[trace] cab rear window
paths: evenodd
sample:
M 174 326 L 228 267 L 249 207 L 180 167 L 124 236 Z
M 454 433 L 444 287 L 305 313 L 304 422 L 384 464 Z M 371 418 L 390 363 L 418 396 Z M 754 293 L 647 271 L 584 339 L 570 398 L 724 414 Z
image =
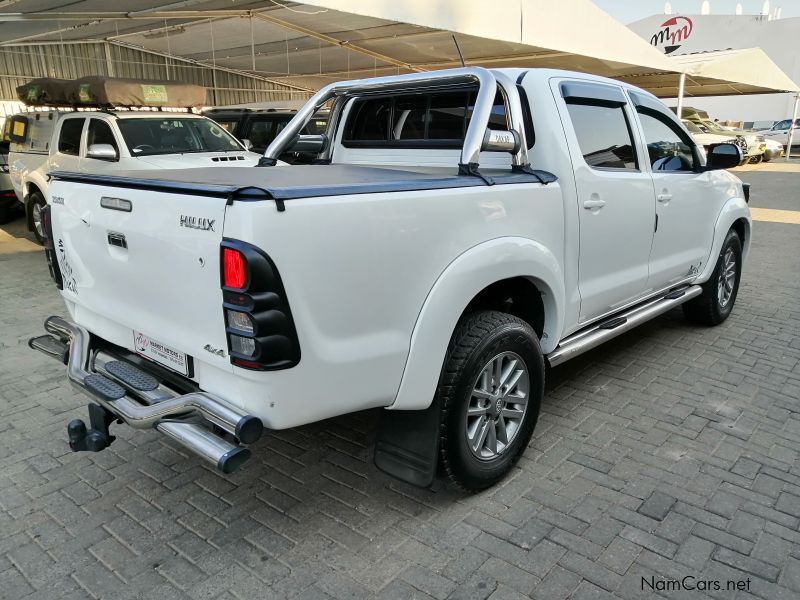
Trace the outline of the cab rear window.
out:
M 472 115 L 476 94 L 475 89 L 456 89 L 429 93 L 412 93 L 389 96 L 361 98 L 355 100 L 349 114 L 343 137 L 343 145 L 355 147 L 418 147 L 461 148 L 466 130 Z M 509 126 L 502 95 L 498 92 L 495 98 L 488 127 L 495 130 L 507 130 Z

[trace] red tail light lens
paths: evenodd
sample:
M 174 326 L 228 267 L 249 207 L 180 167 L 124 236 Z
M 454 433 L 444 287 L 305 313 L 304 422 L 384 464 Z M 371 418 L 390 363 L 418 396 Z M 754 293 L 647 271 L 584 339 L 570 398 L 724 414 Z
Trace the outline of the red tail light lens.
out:
M 236 250 L 229 248 L 223 248 L 223 286 L 236 289 L 243 289 L 245 285 L 246 274 L 244 257 Z

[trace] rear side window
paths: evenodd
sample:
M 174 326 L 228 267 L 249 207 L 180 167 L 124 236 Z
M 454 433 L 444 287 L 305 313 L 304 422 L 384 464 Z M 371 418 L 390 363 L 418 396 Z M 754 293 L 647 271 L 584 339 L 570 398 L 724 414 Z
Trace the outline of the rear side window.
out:
M 587 101 L 568 102 L 567 106 L 583 157 L 589 166 L 595 168 L 633 170 L 638 169 L 631 131 L 623 106 L 619 105 L 594 104 Z
M 344 145 L 364 147 L 417 147 L 460 148 L 474 108 L 476 91 L 468 88 L 429 93 L 404 94 L 388 97 L 364 98 L 355 100 L 350 112 L 343 138 Z M 493 107 L 488 128 L 504 130 L 509 128 L 502 96 L 498 91 Z
M 61 128 L 58 143 L 58 153 L 77 156 L 79 155 L 81 134 L 85 119 L 74 118 L 64 119 Z

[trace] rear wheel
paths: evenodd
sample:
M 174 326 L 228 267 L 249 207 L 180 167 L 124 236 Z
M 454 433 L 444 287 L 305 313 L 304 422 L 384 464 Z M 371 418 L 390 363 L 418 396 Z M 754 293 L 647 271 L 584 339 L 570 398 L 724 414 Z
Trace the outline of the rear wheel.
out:
M 45 199 L 40 192 L 36 191 L 31 193 L 28 200 L 28 207 L 27 211 L 28 217 L 28 227 L 33 233 L 37 242 L 41 245 L 44 245 L 42 220 L 41 216 L 42 210 L 46 205 Z
M 683 305 L 683 311 L 688 320 L 699 324 L 710 325 L 718 325 L 728 318 L 731 312 L 737 296 L 741 273 L 742 259 L 742 248 L 740 239 L 736 231 L 730 230 L 724 241 L 714 270 L 708 281 L 702 285 L 703 291 L 701 295 Z
M 437 392 L 442 404 L 442 416 L 440 430 L 440 457 L 443 468 L 452 482 L 466 490 L 477 491 L 491 486 L 503 478 L 519 459 L 528 444 L 537 420 L 544 388 L 544 361 L 536 334 L 528 323 L 502 312 L 486 311 L 467 316 L 456 330 L 448 352 Z

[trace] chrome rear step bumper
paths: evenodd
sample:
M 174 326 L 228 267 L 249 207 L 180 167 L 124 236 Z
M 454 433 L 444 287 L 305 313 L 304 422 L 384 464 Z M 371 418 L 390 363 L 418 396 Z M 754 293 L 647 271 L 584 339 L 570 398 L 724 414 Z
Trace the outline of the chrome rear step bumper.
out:
M 202 423 L 198 423 L 198 418 L 207 425 L 214 425 L 231 434 L 244 443 L 253 443 L 259 439 L 263 431 L 263 423 L 258 419 L 214 396 L 203 391 L 180 394 L 160 383 L 137 387 L 124 374 L 124 370 L 108 368 L 113 363 L 123 362 L 103 351 L 93 351 L 90 347 L 90 336 L 87 330 L 61 317 L 51 316 L 45 322 L 45 329 L 51 335 L 30 339 L 29 346 L 66 363 L 68 378 L 74 386 L 116 417 L 134 428 L 156 428 L 226 473 L 232 472 L 250 457 L 250 451 L 216 434 Z M 125 363 L 132 370 L 139 370 L 133 364 Z

